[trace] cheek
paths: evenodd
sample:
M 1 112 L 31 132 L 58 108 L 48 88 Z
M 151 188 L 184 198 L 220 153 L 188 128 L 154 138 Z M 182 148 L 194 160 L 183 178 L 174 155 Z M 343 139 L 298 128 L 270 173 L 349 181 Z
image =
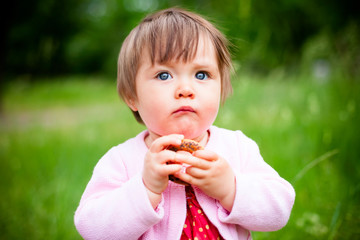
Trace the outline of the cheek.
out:
M 217 88 L 212 91 L 208 91 L 206 94 L 206 96 L 202 104 L 203 112 L 208 120 L 210 121 L 214 121 L 218 113 L 218 112 L 220 105 L 220 93 Z
M 139 99 L 138 103 L 137 104 L 138 111 L 141 117 L 147 126 L 147 123 L 151 125 L 159 121 L 164 114 L 165 110 L 166 104 L 164 104 L 164 100 L 156 96 L 161 96 L 159 95 L 152 95 L 152 96 Z
M 213 102 L 212 104 L 208 103 L 205 107 L 204 105 L 204 113 L 206 117 L 205 118 L 206 120 L 211 122 L 215 120 L 218 113 L 219 107 L 219 103 L 217 102 Z
M 147 86 L 140 85 L 142 86 L 137 88 L 137 94 L 138 98 L 136 107 L 137 107 L 139 112 L 142 112 L 147 110 L 152 104 L 157 102 L 154 96 L 154 94 L 151 94 L 153 90 L 151 88 L 147 88 Z
M 203 98 L 204 100 L 203 104 L 210 108 L 214 108 L 218 109 L 219 107 L 221 96 L 221 94 L 220 85 L 216 85 L 209 90 L 205 92 L 204 90 L 204 94 Z

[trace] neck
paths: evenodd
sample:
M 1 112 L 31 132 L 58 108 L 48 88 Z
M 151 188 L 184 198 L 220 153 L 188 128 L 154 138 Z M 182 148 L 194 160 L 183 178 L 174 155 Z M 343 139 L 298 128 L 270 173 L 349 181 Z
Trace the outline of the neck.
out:
M 210 131 L 208 130 L 201 135 L 197 137 L 193 138 L 192 139 L 192 140 L 197 141 L 200 145 L 205 147 L 209 139 L 210 135 Z M 155 133 L 149 131 L 149 133 L 145 136 L 144 140 L 147 147 L 150 148 L 151 144 L 158 138 L 161 137 L 161 136 Z
M 208 129 L 205 133 L 200 136 L 196 138 L 191 139 L 197 141 L 200 145 L 205 147 L 207 144 L 209 139 L 210 133 Z

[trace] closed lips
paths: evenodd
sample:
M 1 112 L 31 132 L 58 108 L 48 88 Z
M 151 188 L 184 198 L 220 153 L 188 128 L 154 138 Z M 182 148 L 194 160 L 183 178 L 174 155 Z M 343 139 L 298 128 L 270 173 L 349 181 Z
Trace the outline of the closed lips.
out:
M 195 111 L 192 107 L 188 106 L 185 106 L 181 107 L 175 111 L 174 112 L 174 113 L 183 112 L 195 112 Z

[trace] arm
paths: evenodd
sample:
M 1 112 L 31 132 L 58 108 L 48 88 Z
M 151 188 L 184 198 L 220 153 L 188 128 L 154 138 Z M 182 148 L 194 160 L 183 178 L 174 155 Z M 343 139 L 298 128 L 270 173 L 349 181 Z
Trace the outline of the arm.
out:
M 77 229 L 84 239 L 137 239 L 145 232 L 160 220 L 163 215 L 163 210 L 160 206 L 155 212 L 147 196 L 147 192 L 142 180 L 141 172 L 128 179 L 126 169 L 118 155 L 114 151 L 110 151 L 100 160 L 95 169 L 92 177 L 83 195 L 78 208 L 75 214 L 75 224 Z
M 135 175 L 129 178 L 127 168 L 131 166 L 125 166 L 122 158 L 133 157 L 128 155 L 123 157 L 119 154 L 120 150 L 118 149 L 109 152 L 101 159 L 95 168 L 93 175 L 83 195 L 79 206 L 75 214 L 75 224 L 80 234 L 86 239 L 137 239 L 154 225 L 161 220 L 164 215 L 162 192 L 167 188 L 168 182 L 168 175 L 180 170 L 182 165 L 176 164 L 167 165 L 166 162 L 170 160 L 174 157 L 175 153 L 165 149 L 169 145 L 179 145 L 183 136 L 179 135 L 170 135 L 159 138 L 152 143 L 144 159 L 138 160 L 144 162 L 143 172 L 140 171 Z M 130 159 L 129 162 L 137 160 Z M 124 152 L 128 152 L 127 148 Z
M 176 173 L 177 177 L 198 187 L 208 196 L 218 200 L 218 215 L 220 222 L 240 225 L 245 229 L 257 231 L 275 231 L 285 226 L 289 218 L 294 201 L 295 194 L 292 186 L 278 175 L 276 171 L 263 161 L 258 148 L 255 142 L 240 134 L 237 140 L 228 142 L 221 147 L 230 153 L 229 149 L 235 149 L 238 153 L 228 155 L 224 154 L 225 159 L 214 152 L 206 150 L 200 150 L 195 152 L 191 157 L 180 155 L 177 157 L 182 161 L 192 166 L 187 168 L 186 173 Z
M 230 213 L 220 208 L 219 215 L 220 220 L 226 223 L 231 223 L 238 224 L 247 229 L 254 231 L 275 231 L 285 226 L 290 216 L 291 210 L 294 203 L 295 193 L 292 185 L 279 176 L 277 172 L 266 163 L 265 163 L 260 154 L 258 147 L 255 142 L 240 134 L 239 145 L 244 150 L 240 154 L 242 164 L 240 168 L 234 169 L 236 181 L 236 194 L 232 210 Z

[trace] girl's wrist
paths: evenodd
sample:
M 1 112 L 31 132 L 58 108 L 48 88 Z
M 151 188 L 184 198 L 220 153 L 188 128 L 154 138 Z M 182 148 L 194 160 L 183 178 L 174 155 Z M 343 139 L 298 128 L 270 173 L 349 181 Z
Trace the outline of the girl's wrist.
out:
M 223 199 L 219 200 L 220 204 L 230 213 L 233 207 L 234 202 L 236 193 L 236 187 L 235 178 L 234 176 L 234 181 L 233 183 L 230 191 L 227 192 L 229 193 L 225 195 Z
M 147 193 L 148 197 L 153 208 L 156 209 L 159 204 L 161 201 L 162 197 L 162 193 L 156 193 L 152 191 L 145 186 Z

